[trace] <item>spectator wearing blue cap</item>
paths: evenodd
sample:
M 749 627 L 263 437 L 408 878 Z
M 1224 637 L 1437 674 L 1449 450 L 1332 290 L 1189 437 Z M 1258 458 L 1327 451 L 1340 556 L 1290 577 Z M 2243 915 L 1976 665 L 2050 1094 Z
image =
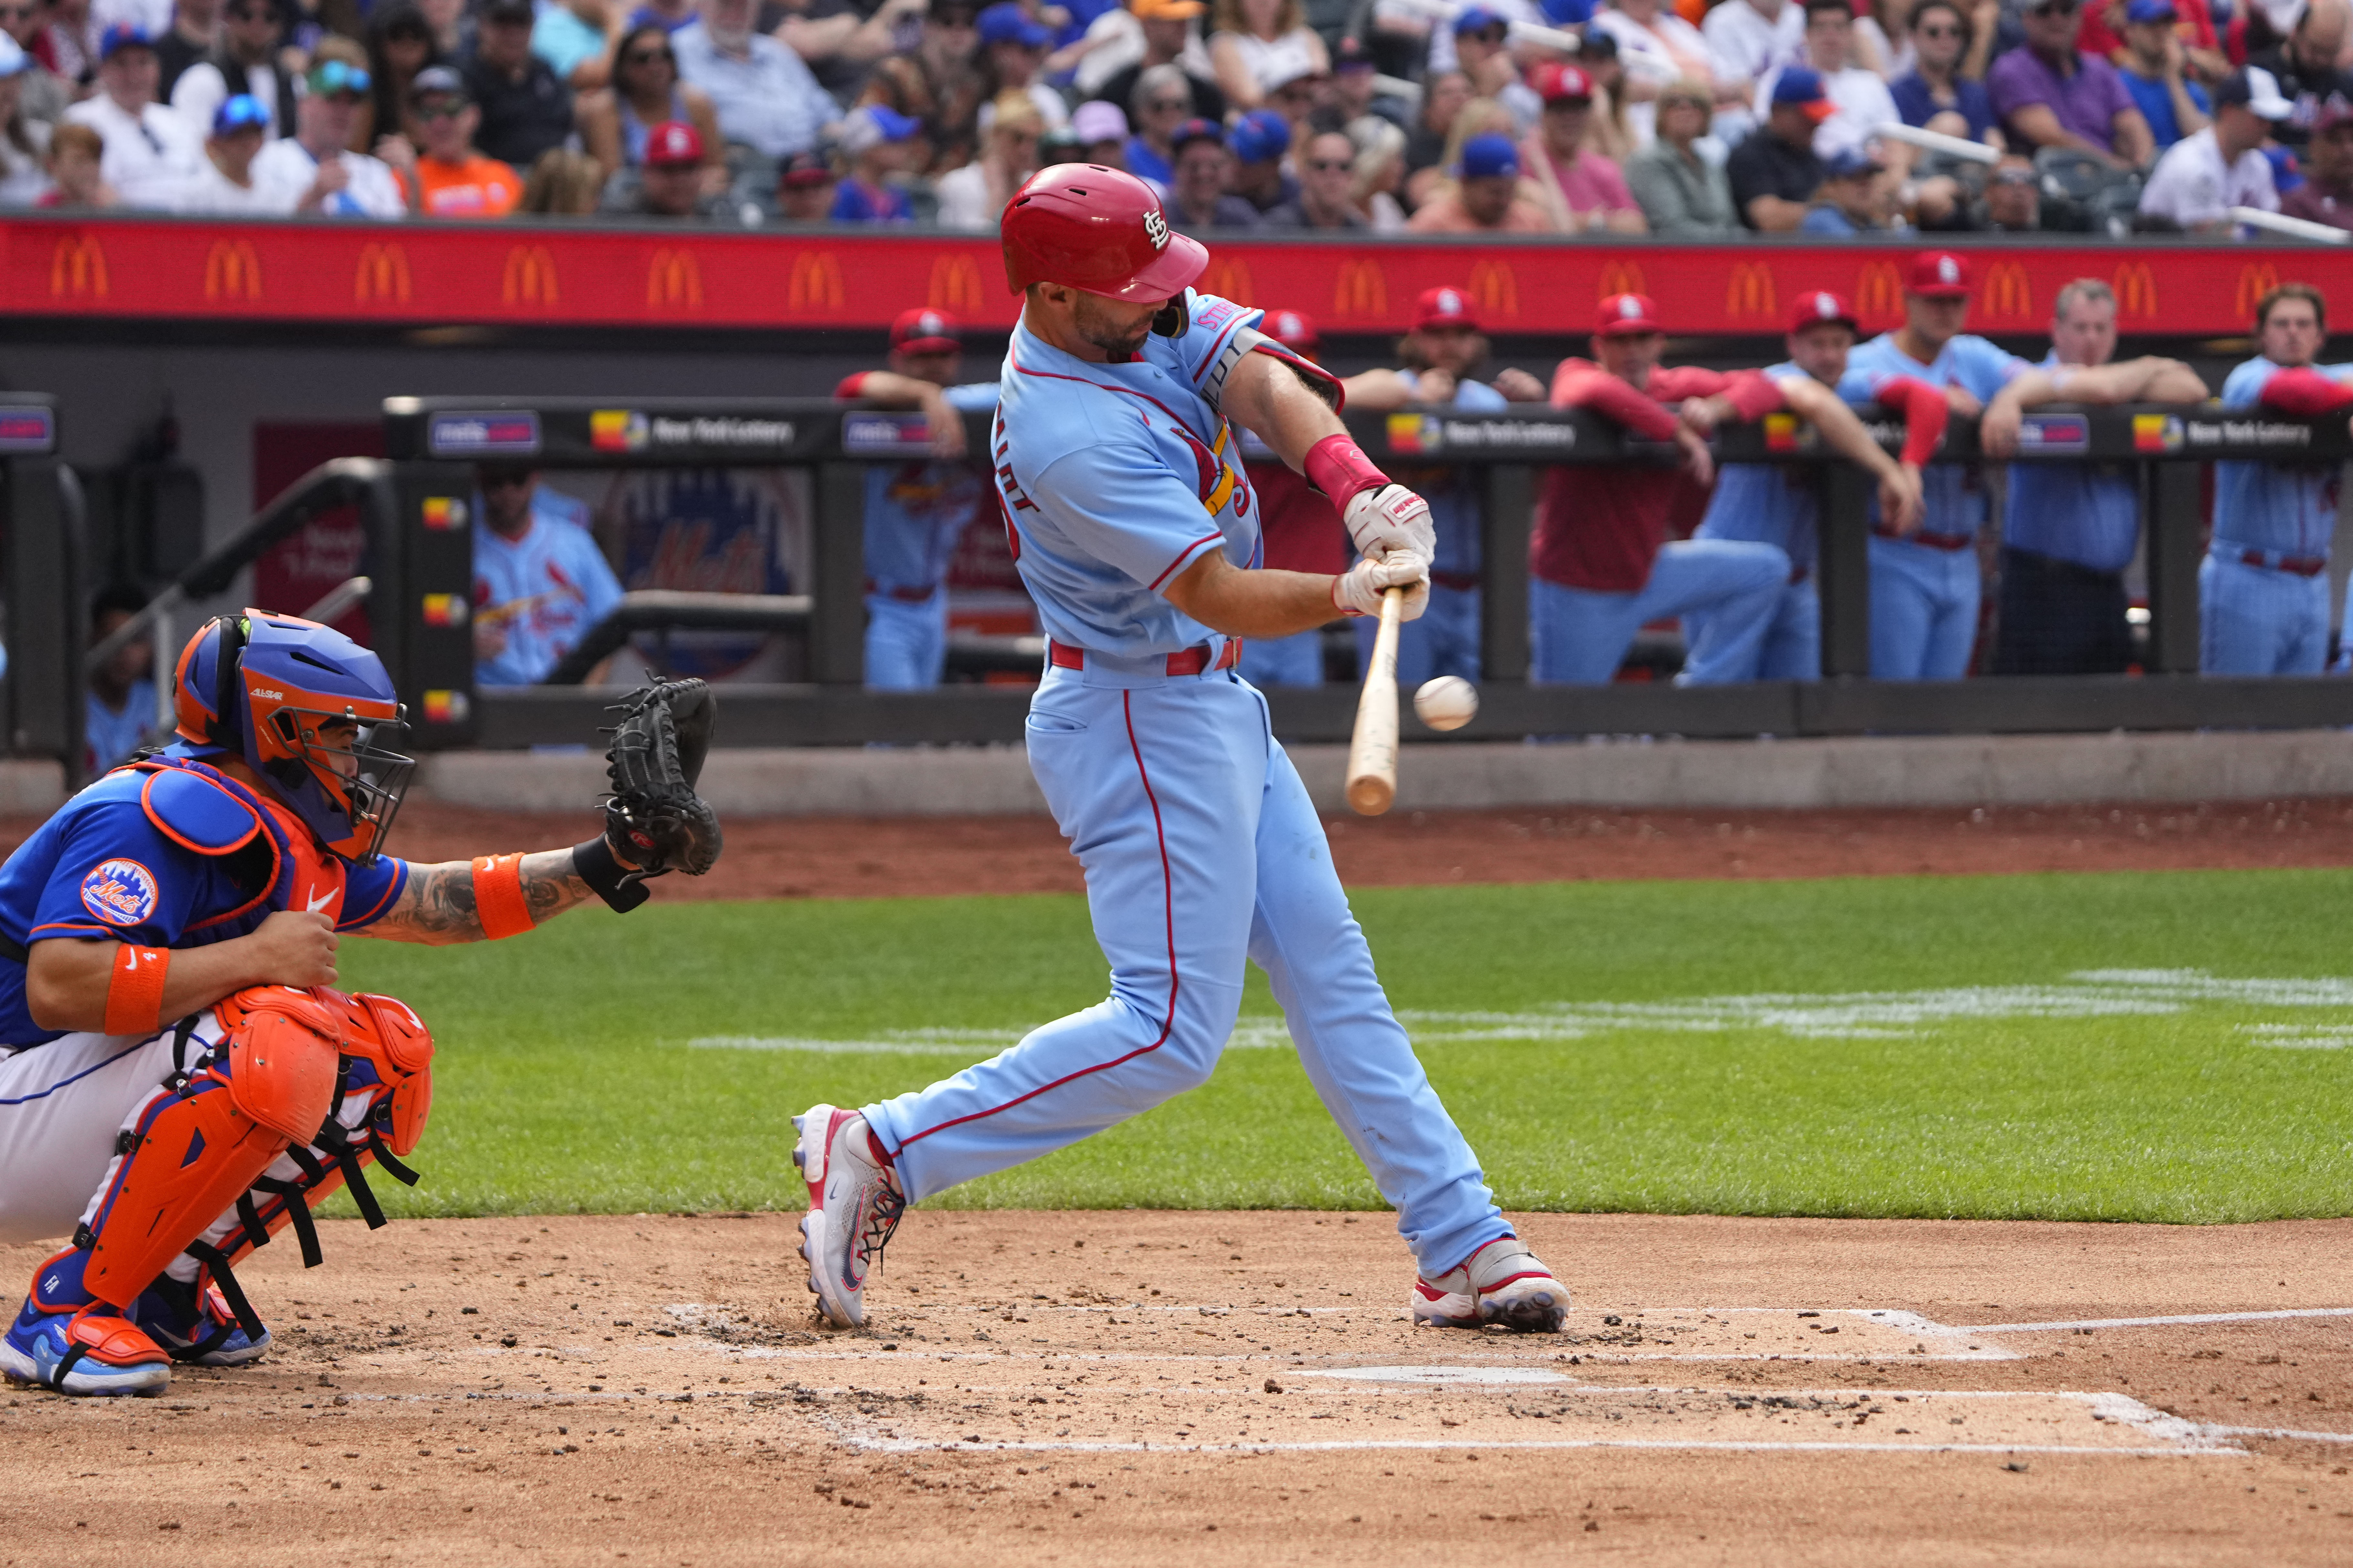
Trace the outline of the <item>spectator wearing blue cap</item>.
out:
M 888 182 L 905 170 L 908 155 L 922 121 L 876 104 L 852 110 L 841 122 L 838 141 L 849 163 L 849 174 L 841 181 L 829 216 L 834 222 L 874 224 L 912 222 L 914 214 L 907 192 Z
M 1824 161 L 1824 178 L 1799 226 L 1800 233 L 1839 238 L 1902 231 L 1907 226 L 1894 214 L 1891 194 L 1884 182 L 1885 167 L 1861 149 L 1843 149 Z
M 801 58 L 778 39 L 753 29 L 754 0 L 699 0 L 699 19 L 671 35 L 681 79 L 710 96 L 724 140 L 777 159 L 815 148 L 838 110 Z
M 1227 180 L 1227 190 L 1248 202 L 1262 215 L 1296 198 L 1299 188 L 1297 181 L 1282 170 L 1291 144 L 1291 130 L 1282 116 L 1271 110 L 1257 110 L 1243 116 L 1229 134 L 1228 145 L 1233 163 Z
M 1013 0 L 1001 0 L 979 12 L 977 30 L 981 49 L 981 76 L 986 93 L 976 121 L 984 136 L 993 122 L 994 101 L 1007 90 L 1029 94 L 1050 133 L 1069 125 L 1069 107 L 1060 93 L 1042 79 L 1042 68 L 1053 34 L 1034 20 Z
M 1525 134 L 1536 124 L 1542 110 L 1542 100 L 1525 79 L 1511 45 L 1505 18 L 1482 5 L 1472 5 L 1456 16 L 1454 34 L 1457 63 L 1473 96 L 1500 101 L 1512 114 L 1515 134 Z
M 53 127 L 47 122 L 27 115 L 23 98 L 24 86 L 37 68 L 30 57 L 5 32 L 0 32 L 0 207 L 26 207 L 37 204 L 52 187 L 44 165 Z
M 1471 70 L 1460 47 L 1464 37 L 1472 37 L 1474 51 L 1480 43 L 1505 46 L 1512 23 L 1535 23 L 1555 26 L 1569 25 L 1549 20 L 1536 0 L 1460 0 L 1461 7 L 1451 20 L 1430 25 L 1426 18 L 1421 22 L 1429 41 L 1424 77 L 1454 69 Z M 1399 16 L 1418 15 L 1397 8 Z M 1377 16 L 1389 9 L 1377 5 Z
M 1181 125 L 1172 137 L 1175 162 L 1166 210 L 1171 227 L 1197 237 L 1215 229 L 1258 228 L 1263 220 L 1255 207 L 1226 188 L 1232 162 L 1221 129 L 1210 121 L 1196 120 Z
M 192 183 L 183 209 L 188 213 L 229 216 L 272 216 L 280 210 L 266 189 L 253 177 L 252 165 L 271 135 L 268 112 L 255 96 L 240 93 L 225 100 L 214 113 L 211 133 L 206 144 L 206 161 Z
M 1303 0 L 1213 0 L 1208 47 L 1217 82 L 1233 107 L 1246 110 L 1262 106 L 1277 85 L 1305 76 L 1327 77 L 1332 68 L 1324 40 L 1307 25 Z
M 1413 214 L 1407 227 L 1412 232 L 1455 234 L 1538 234 L 1560 232 L 1546 205 L 1521 189 L 1521 164 L 1515 146 L 1509 137 L 1490 133 L 1471 137 L 1463 143 L 1458 176 L 1451 189 L 1442 189 Z
M 104 144 L 100 173 L 126 206 L 174 211 L 183 201 L 204 159 L 197 134 L 176 111 L 154 100 L 159 70 L 153 46 L 145 33 L 133 26 L 119 25 L 108 28 L 100 40 L 99 93 L 69 108 L 63 119 L 95 130 Z
M 2130 0 L 2125 10 L 2124 38 L 2126 56 L 2120 66 L 2121 78 L 2147 123 L 2155 146 L 2160 153 L 2209 124 L 2213 104 L 2203 87 L 2187 77 L 2187 48 L 2177 29 L 2178 12 L 2173 0 Z
M 1817 125 L 1813 143 L 1816 153 L 1826 159 L 1841 151 L 1862 150 L 1881 126 L 1902 119 L 1886 84 L 1877 73 L 1854 63 L 1854 16 L 1852 0 L 1804 0 L 1807 63 L 1817 75 L 1832 110 Z M 1909 170 L 1908 145 L 1893 142 L 1880 155 L 1900 176 Z M 1774 73 L 1759 83 L 1759 91 L 1769 100 L 1779 73 Z
M 1766 232 L 1792 232 L 1799 228 L 1823 181 L 1824 168 L 1813 147 L 1817 127 L 1834 111 L 1819 74 L 1807 67 L 1793 67 L 1779 72 L 1769 92 L 1763 128 L 1742 142 L 1726 161 L 1725 172 L 1737 215 L 1749 228 Z

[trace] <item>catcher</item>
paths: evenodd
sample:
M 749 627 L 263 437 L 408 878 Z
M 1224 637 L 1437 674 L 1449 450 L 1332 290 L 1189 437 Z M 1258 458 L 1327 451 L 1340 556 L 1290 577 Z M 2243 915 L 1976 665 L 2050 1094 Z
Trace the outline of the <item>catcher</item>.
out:
M 702 875 L 721 849 L 719 824 L 694 791 L 715 703 L 699 680 L 643 688 L 626 702 L 608 760 L 613 789 L 603 833 L 572 848 L 422 865 L 381 852 L 415 763 L 399 753 L 402 708 L 376 656 L 320 624 L 254 610 L 208 623 L 188 644 L 176 667 L 176 740 L 110 773 L 77 795 L 0 866 L 0 1242 L 73 1236 L 36 1270 L 26 1301 L 0 1342 L 0 1371 L 10 1380 L 76 1394 L 156 1394 L 169 1383 L 173 1361 L 228 1367 L 254 1362 L 271 1339 L 235 1279 L 233 1265 L 291 1224 L 308 1266 L 320 1261 L 311 1206 L 345 1186 L 372 1226 L 385 1223 L 364 1173 L 373 1164 L 401 1181 L 429 1110 L 432 1037 L 416 1014 L 395 999 L 334 990 L 339 931 L 433 945 L 514 936 L 594 896 L 624 911 L 646 900 L 645 879 L 675 869 Z

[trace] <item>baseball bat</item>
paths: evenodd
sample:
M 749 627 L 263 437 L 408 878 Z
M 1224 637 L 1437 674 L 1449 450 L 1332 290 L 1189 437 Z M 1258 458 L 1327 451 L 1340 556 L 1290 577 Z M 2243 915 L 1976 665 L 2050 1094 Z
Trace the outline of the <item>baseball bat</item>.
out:
M 1377 637 L 1360 699 L 1348 756 L 1345 788 L 1348 804 L 1358 815 L 1381 816 L 1393 805 L 1396 790 L 1399 711 L 1396 665 L 1405 588 L 1393 586 L 1385 591 Z

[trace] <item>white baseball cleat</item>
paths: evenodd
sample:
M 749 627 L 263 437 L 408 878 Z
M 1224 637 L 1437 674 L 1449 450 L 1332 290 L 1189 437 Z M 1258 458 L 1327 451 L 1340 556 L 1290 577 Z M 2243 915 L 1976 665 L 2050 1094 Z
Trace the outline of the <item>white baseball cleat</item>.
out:
M 800 1224 L 803 1239 L 800 1251 L 809 1267 L 808 1283 L 825 1317 L 838 1327 L 853 1328 L 864 1323 L 863 1287 L 869 1262 L 877 1263 L 906 1207 L 894 1172 L 880 1160 L 867 1123 L 858 1112 L 821 1104 L 793 1119 L 798 1136 L 793 1157 L 808 1185 L 809 1208 Z
M 1491 1323 L 1522 1332 L 1559 1332 L 1570 1302 L 1570 1292 L 1519 1239 L 1507 1236 L 1482 1246 L 1466 1263 L 1434 1280 L 1418 1277 L 1409 1298 L 1414 1321 L 1433 1326 L 1476 1329 Z

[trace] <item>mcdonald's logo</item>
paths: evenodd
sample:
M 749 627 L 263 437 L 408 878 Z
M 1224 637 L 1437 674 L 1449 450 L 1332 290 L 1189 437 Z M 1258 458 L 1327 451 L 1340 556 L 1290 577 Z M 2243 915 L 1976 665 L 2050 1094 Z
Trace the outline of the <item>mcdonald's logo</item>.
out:
M 1362 258 L 1343 263 L 1337 271 L 1332 313 L 1338 317 L 1356 316 L 1378 318 L 1386 316 L 1388 310 L 1385 272 L 1377 261 Z
M 2003 261 L 1988 268 L 1978 302 L 1988 318 L 2000 320 L 2031 320 L 2033 308 L 2031 286 L 2023 268 L 2016 262 Z
M 402 246 L 372 242 L 362 248 L 354 275 L 353 287 L 354 302 L 362 305 L 383 300 L 405 304 L 411 297 L 411 274 Z
M 2249 263 L 2242 267 L 2234 296 L 2234 311 L 2240 319 L 2252 321 L 2258 305 L 2264 296 L 2279 286 L 2280 281 L 2276 268 L 2268 263 Z M 101 272 L 100 295 L 104 292 Z
M 788 279 L 787 300 L 789 310 L 799 311 L 810 310 L 840 310 L 845 300 L 839 261 L 831 251 L 803 251 L 795 256 Z
M 970 316 L 980 315 L 986 309 L 979 269 L 969 256 L 959 253 L 940 256 L 934 263 L 929 282 L 926 303 L 932 309 Z
M 2156 320 L 2158 314 L 2158 295 L 2152 271 L 2146 263 L 2127 262 L 2119 266 L 2114 275 L 2112 287 L 2116 300 L 2119 319 Z
M 259 259 L 249 240 L 216 240 L 206 257 L 204 279 L 204 297 L 208 303 L 223 300 L 258 301 L 262 298 L 262 276 Z
M 1520 312 L 1515 272 L 1508 263 L 1482 259 L 1471 269 L 1465 291 L 1489 319 L 1515 319 Z
M 103 250 L 96 239 L 79 232 L 59 237 L 53 253 L 50 285 L 53 297 L 105 299 L 109 293 L 108 271 Z
M 1725 316 L 1734 321 L 1755 320 L 1771 320 L 1778 315 L 1776 284 L 1770 268 L 1766 263 L 1744 261 L 1735 264 L 1728 281 L 1725 307 Z
M 501 302 L 509 306 L 522 305 L 552 307 L 560 303 L 560 290 L 554 260 L 545 247 L 519 245 L 512 247 L 504 265 L 501 285 Z
M 698 262 L 691 251 L 664 248 L 656 250 L 649 266 L 646 302 L 649 309 L 690 310 L 700 309 L 704 300 Z
M 1639 264 L 1627 260 L 1615 260 L 1604 265 L 1600 271 L 1597 292 L 1597 301 L 1619 294 L 1645 294 L 1647 290 L 1643 271 Z
M 1247 305 L 1255 291 L 1250 271 L 1245 262 L 1229 256 L 1213 254 L 1213 258 L 1198 287 L 1200 291 Z
M 1868 327 L 1900 319 L 1902 312 L 1902 284 L 1900 273 L 1893 261 L 1881 260 L 1865 264 L 1859 272 L 1853 296 L 1860 324 Z

